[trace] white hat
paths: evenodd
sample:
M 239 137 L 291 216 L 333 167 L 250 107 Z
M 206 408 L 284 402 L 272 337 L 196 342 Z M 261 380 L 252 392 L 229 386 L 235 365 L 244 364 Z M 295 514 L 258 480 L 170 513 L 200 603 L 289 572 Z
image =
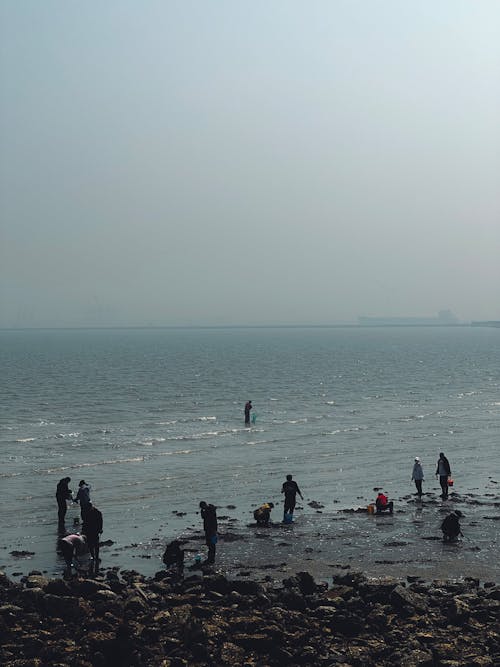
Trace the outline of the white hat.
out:
M 420 462 L 420 458 L 418 456 L 416 457 L 415 458 L 415 462 Z

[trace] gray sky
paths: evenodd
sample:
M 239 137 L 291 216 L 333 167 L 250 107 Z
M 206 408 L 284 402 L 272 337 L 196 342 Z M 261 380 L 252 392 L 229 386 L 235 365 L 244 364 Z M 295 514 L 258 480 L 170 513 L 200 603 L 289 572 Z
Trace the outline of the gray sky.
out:
M 500 318 L 500 3 L 495 0 L 301 0 L 216 0 L 69 2 L 61 0 L 3 0 L 0 6 L 1 109 L 0 132 L 0 326 L 192 324 L 330 323 L 354 320 L 360 315 L 432 315 L 448 307 L 462 320 Z

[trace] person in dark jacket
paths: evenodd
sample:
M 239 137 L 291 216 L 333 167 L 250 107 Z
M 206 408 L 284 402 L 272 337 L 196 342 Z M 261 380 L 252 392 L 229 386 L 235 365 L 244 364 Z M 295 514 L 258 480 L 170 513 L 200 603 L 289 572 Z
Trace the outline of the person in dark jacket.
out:
M 208 548 L 208 553 L 206 562 L 212 565 L 215 561 L 215 557 L 217 540 L 217 530 L 218 526 L 217 523 L 216 508 L 213 504 L 208 504 L 204 501 L 201 501 L 199 505 L 204 528 L 206 544 Z
M 90 487 L 84 480 L 80 480 L 79 484 L 79 488 L 74 502 L 79 502 L 82 521 L 84 517 L 86 510 L 91 506 L 90 495 Z
M 166 566 L 169 567 L 176 565 L 177 569 L 177 573 L 180 577 L 183 575 L 184 565 L 184 559 L 185 557 L 184 550 L 181 549 L 181 542 L 178 540 L 174 540 L 167 545 L 165 551 L 163 555 L 163 561 Z
M 440 453 L 438 461 L 437 460 L 436 476 L 439 476 L 439 480 L 442 491 L 441 498 L 446 499 L 448 498 L 448 480 L 451 475 L 451 470 L 449 462 L 444 453 Z
M 443 539 L 445 542 L 449 541 L 453 541 L 457 539 L 459 535 L 463 536 L 460 525 L 459 520 L 463 515 L 459 510 L 455 510 L 455 511 L 446 516 L 441 525 L 441 529 L 443 533 Z
M 291 474 L 288 474 L 285 481 L 282 486 L 281 493 L 285 493 L 283 522 L 287 522 L 287 515 L 289 515 L 289 521 L 292 518 L 296 503 L 296 495 L 298 494 L 303 501 L 303 497 L 297 483 L 293 479 Z
M 72 492 L 69 488 L 70 477 L 66 477 L 61 479 L 57 485 L 56 492 L 56 498 L 58 506 L 58 522 L 60 527 L 64 526 L 64 523 L 67 510 L 67 500 L 72 500 Z
M 88 503 L 84 516 L 82 528 L 82 532 L 86 537 L 91 558 L 95 561 L 96 565 L 99 561 L 99 537 L 102 533 L 103 529 L 103 518 L 102 514 L 92 503 Z
M 250 411 L 252 410 L 253 406 L 252 407 L 252 402 L 250 400 L 246 402 L 244 409 L 245 425 L 246 427 L 250 427 Z

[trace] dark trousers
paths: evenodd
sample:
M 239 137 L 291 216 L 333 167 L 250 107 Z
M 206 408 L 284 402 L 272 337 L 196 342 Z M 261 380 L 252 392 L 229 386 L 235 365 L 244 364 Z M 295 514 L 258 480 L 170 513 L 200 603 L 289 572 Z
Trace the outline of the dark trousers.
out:
M 284 514 L 290 513 L 293 514 L 296 504 L 296 497 L 295 495 L 293 496 L 285 496 L 284 505 Z
M 422 496 L 422 480 L 414 480 L 418 495 L 421 496 Z
M 61 499 L 57 498 L 58 508 L 58 518 L 59 524 L 64 524 L 64 522 L 67 510 L 67 506 L 66 499 Z
M 60 548 L 65 561 L 68 567 L 70 567 L 73 560 L 74 550 L 73 546 L 67 542 L 61 541 L 60 544 Z
M 393 513 L 393 502 L 391 501 L 384 505 L 377 505 L 376 508 L 376 513 L 378 514 L 383 513 L 387 511 L 391 514 Z
M 445 498 L 449 497 L 448 496 L 448 476 L 446 475 L 447 476 L 440 475 L 439 478 L 440 485 L 442 490 L 442 496 Z
M 89 549 L 90 555 L 95 561 L 98 561 L 99 555 L 99 533 L 94 533 L 89 532 L 86 534 L 87 540 L 87 544 Z
M 209 563 L 215 563 L 216 543 L 217 535 L 210 535 L 206 534 L 206 544 L 208 548 L 207 561 Z

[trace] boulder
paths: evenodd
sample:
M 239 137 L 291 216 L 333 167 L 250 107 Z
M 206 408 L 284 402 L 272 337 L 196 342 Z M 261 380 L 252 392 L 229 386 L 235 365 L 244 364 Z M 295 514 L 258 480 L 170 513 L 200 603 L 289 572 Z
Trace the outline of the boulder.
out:
M 314 579 L 309 572 L 298 572 L 296 576 L 298 582 L 298 586 L 300 591 L 303 595 L 310 595 L 317 591 L 318 587 Z
M 263 593 L 263 586 L 259 583 L 251 580 L 247 581 L 243 580 L 229 582 L 232 590 L 240 594 L 245 596 L 250 595 L 258 595 Z
M 407 589 L 400 585 L 399 585 L 390 593 L 390 602 L 396 609 L 400 610 L 407 606 L 422 612 L 426 612 L 428 608 L 425 598 L 419 594 Z
M 72 593 L 71 589 L 67 582 L 63 579 L 53 579 L 48 581 L 47 585 L 45 587 L 45 592 L 53 595 L 66 596 L 70 596 Z
M 426 651 L 417 649 L 413 651 L 408 655 L 402 656 L 399 662 L 399 667 L 433 667 L 434 663 L 433 655 L 430 651 Z
M 31 575 L 25 579 L 24 583 L 27 588 L 37 588 L 46 589 L 49 582 L 47 578 L 42 575 Z
M 449 620 L 452 624 L 460 626 L 469 618 L 471 611 L 469 605 L 458 597 L 453 597 L 447 611 L 447 616 Z
M 78 598 L 72 597 L 60 596 L 49 594 L 45 594 L 43 597 L 43 610 L 47 616 L 62 618 L 60 619 L 75 621 L 80 619 L 85 615 L 86 611 Z

